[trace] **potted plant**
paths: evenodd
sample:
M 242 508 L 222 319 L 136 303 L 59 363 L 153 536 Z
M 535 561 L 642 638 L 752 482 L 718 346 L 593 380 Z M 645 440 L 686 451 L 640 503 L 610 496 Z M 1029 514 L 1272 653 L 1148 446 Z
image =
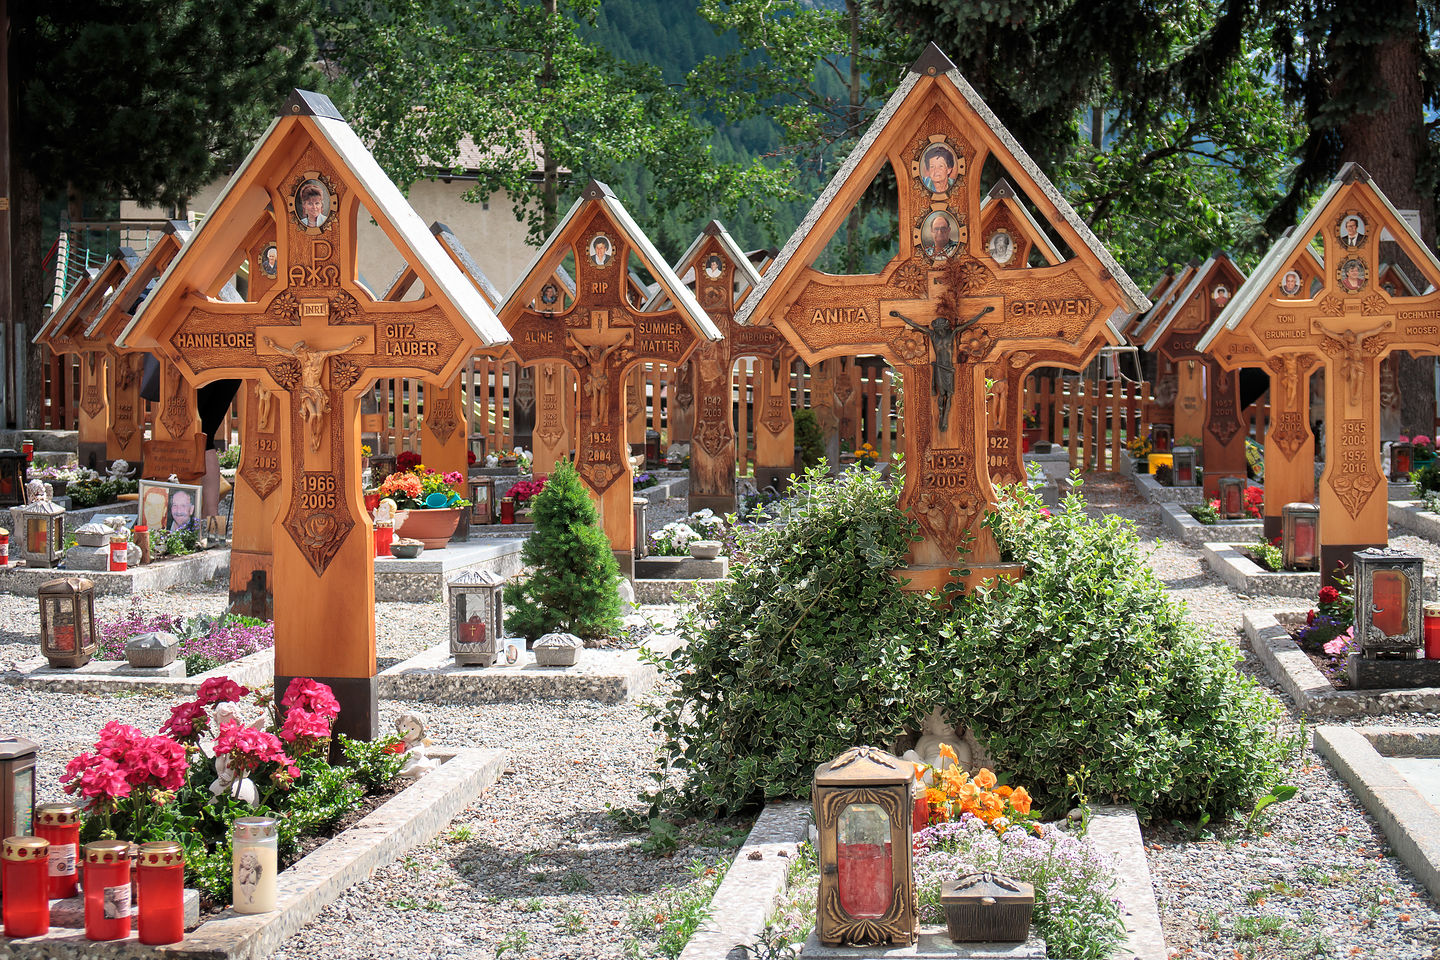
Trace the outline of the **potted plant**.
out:
M 1030 452 L 1035 442 L 1039 440 L 1040 436 L 1039 409 L 1038 405 L 1033 408 L 1025 411 L 1023 417 L 1024 424 L 1022 435 L 1022 452 Z
M 461 511 L 469 507 L 470 503 L 455 492 L 452 485 L 463 482 L 463 477 L 458 471 L 442 475 L 417 463 L 411 470 L 390 474 L 378 490 L 380 497 L 393 499 L 400 510 L 407 512 L 396 528 L 396 536 L 420 540 L 428 549 L 443 549 L 459 524 Z
M 522 480 L 511 486 L 507 492 L 507 496 L 514 498 L 516 509 L 516 522 L 528 522 L 533 497 L 544 489 L 547 479 L 546 475 L 541 475 L 530 480 Z
M 1436 449 L 1432 438 L 1424 435 L 1416 435 L 1411 441 L 1414 446 L 1414 455 L 1416 464 L 1426 464 L 1432 462 L 1436 459 Z

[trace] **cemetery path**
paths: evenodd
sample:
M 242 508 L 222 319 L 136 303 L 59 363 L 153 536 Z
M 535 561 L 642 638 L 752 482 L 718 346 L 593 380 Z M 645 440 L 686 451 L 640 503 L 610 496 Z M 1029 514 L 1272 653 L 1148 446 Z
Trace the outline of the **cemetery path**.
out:
M 1376 957 L 1433 960 L 1440 957 L 1440 913 L 1409 869 L 1391 852 L 1385 837 L 1347 785 L 1314 750 L 1305 731 L 1305 747 L 1288 782 L 1300 788 L 1295 799 L 1271 808 L 1252 834 L 1232 824 L 1192 831 L 1179 825 L 1151 824 L 1143 831 L 1149 865 L 1171 956 L 1212 960 L 1257 957 Z M 1299 733 L 1300 726 L 1294 705 L 1245 646 L 1239 626 L 1245 610 L 1307 609 L 1314 604 L 1294 597 L 1240 595 L 1229 589 L 1203 562 L 1200 552 L 1167 536 L 1158 507 L 1142 499 L 1128 475 L 1088 474 L 1082 488 L 1092 512 L 1117 514 L 1133 521 L 1142 540 L 1156 543 L 1148 561 L 1174 598 L 1183 601 L 1214 642 L 1234 644 L 1243 655 L 1238 668 L 1280 698 L 1289 711 L 1284 733 Z M 1440 715 L 1406 714 L 1326 722 L 1360 725 L 1440 725 Z M 1392 544 L 1421 554 L 1429 565 L 1440 563 L 1440 546 L 1411 535 L 1392 536 Z

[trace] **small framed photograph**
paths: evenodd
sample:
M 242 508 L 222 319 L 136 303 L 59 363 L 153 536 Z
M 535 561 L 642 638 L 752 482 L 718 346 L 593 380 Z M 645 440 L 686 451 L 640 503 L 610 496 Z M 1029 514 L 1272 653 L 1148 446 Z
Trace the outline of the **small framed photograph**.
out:
M 1338 225 L 1338 238 L 1342 248 L 1357 248 L 1365 245 L 1367 230 L 1365 220 L 1357 211 L 1343 215 Z
M 292 210 L 299 226 L 308 233 L 321 233 L 335 216 L 337 201 L 333 191 L 324 177 L 318 172 L 312 172 L 303 176 L 296 188 L 292 200 Z
M 591 240 L 588 250 L 590 260 L 596 267 L 606 267 L 614 254 L 614 247 L 609 237 L 604 234 L 598 234 Z
M 924 150 L 920 161 L 922 185 L 933 194 L 946 194 L 952 189 L 956 181 L 955 173 L 957 165 L 954 151 L 947 143 L 939 142 L 931 145 Z
M 1016 252 L 1013 237 L 1009 232 L 1003 229 L 998 229 L 989 236 L 986 245 L 987 252 L 996 263 L 1002 266 L 1009 264 Z
M 501 661 L 505 666 L 523 666 L 525 662 L 526 650 L 524 637 L 506 637 L 503 642 L 503 650 Z
M 724 262 L 721 256 L 717 253 L 711 253 L 706 258 L 703 265 L 703 271 L 705 276 L 711 280 L 718 280 L 722 275 L 724 268 Z
M 268 243 L 261 252 L 260 267 L 262 274 L 268 278 L 273 278 L 277 277 L 278 259 L 278 251 L 275 243 Z
M 959 225 L 954 215 L 947 210 L 931 212 L 921 223 L 921 241 L 923 254 L 928 258 L 951 257 L 959 251 Z
M 1300 296 L 1302 285 L 1302 279 L 1298 271 L 1292 269 L 1288 271 L 1283 275 L 1280 288 L 1282 295 L 1288 298 L 1296 298 Z
M 185 484 L 140 480 L 138 490 L 138 523 L 144 524 L 152 531 L 180 532 L 189 531 L 199 534 L 204 531 L 200 514 L 201 485 Z

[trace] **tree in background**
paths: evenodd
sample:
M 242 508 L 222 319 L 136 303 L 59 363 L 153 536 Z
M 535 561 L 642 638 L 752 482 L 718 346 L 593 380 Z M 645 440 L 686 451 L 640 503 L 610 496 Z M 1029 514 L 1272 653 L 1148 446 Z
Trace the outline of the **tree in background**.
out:
M 11 2 L 12 174 L 12 280 L 15 315 L 33 332 L 41 317 L 45 294 L 41 205 L 45 197 L 65 196 L 115 202 L 124 197 L 147 203 L 181 207 L 200 186 L 234 169 L 275 114 L 292 87 L 318 85 L 311 26 L 317 10 L 312 0 L 81 0 L 62 3 L 28 2 Z M 30 425 L 39 423 L 40 383 L 28 388 Z M 33 358 L 27 369 L 37 378 L 42 365 Z
M 482 146 L 485 162 L 467 199 L 486 200 L 500 190 L 508 194 L 537 244 L 556 227 L 565 199 L 592 178 L 604 180 L 642 166 L 653 173 L 648 201 L 668 207 L 732 212 L 748 201 L 787 195 L 791 174 L 757 162 L 718 162 L 712 154 L 707 130 L 653 65 L 625 61 L 583 39 L 581 26 L 595 23 L 598 0 L 343 0 L 326 36 L 338 66 L 352 83 L 354 123 L 376 135 L 375 155 L 390 176 L 403 184 L 450 172 L 457 144 L 466 139 Z M 753 215 L 765 216 L 763 204 L 750 204 Z

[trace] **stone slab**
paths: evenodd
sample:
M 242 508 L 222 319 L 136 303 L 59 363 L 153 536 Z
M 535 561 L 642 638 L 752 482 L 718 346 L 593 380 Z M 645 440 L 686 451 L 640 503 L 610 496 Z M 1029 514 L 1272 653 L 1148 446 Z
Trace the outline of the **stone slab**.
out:
M 707 917 L 694 932 L 678 960 L 721 960 L 734 955 L 754 940 L 774 913 L 779 899 L 786 892 L 788 875 L 799 845 L 805 839 L 810 817 L 810 804 L 793 801 L 768 804 L 760 815 L 743 845 L 739 849 L 720 886 L 713 895 Z
M 1093 807 L 1087 838 L 1110 859 L 1117 876 L 1116 894 L 1122 902 L 1126 941 L 1111 953 L 1112 960 L 1166 960 L 1168 954 L 1138 818 L 1133 808 L 1121 805 L 1100 805 Z
M 80 575 L 92 581 L 97 595 L 124 595 L 164 591 L 176 585 L 198 583 L 228 576 L 230 556 L 229 547 L 218 547 L 179 557 L 160 558 L 149 564 L 131 568 L 123 572 L 95 571 L 70 571 L 63 568 L 36 568 L 20 565 L 0 566 L 0 592 L 21 596 L 35 596 L 39 586 L 47 581 L 70 575 Z
M 1137 471 L 1131 476 L 1138 492 L 1152 503 L 1162 503 L 1166 502 L 1188 504 L 1200 504 L 1203 500 L 1203 488 L 1199 485 L 1191 487 L 1177 487 L 1163 486 L 1150 474 Z
M 714 589 L 722 580 L 636 579 L 632 581 L 638 603 L 655 605 L 664 604 L 677 604 L 687 602 L 695 595 Z
M 1185 505 L 1168 502 L 1159 503 L 1161 520 L 1167 532 L 1187 545 L 1198 548 L 1207 542 L 1238 543 L 1255 543 L 1263 533 L 1263 522 L 1252 520 L 1221 520 L 1214 524 L 1203 524 L 1190 514 Z
M 917 943 L 905 946 L 851 946 L 831 947 L 820 944 L 816 931 L 811 932 L 799 955 L 802 960 L 812 958 L 831 958 L 847 960 L 890 960 L 894 958 L 913 958 L 917 960 L 1044 960 L 1047 956 L 1045 940 L 1033 937 L 1023 943 L 958 943 L 951 941 L 943 926 L 921 925 L 918 929 Z
M 1351 654 L 1347 659 L 1347 671 L 1352 688 L 1361 690 L 1415 688 L 1440 686 L 1440 661 L 1423 659 L 1397 660 L 1367 659 L 1357 654 Z
M 478 538 L 463 542 L 452 542 L 442 550 L 426 550 L 416 559 L 380 558 L 375 559 L 375 597 L 377 601 L 429 602 L 444 597 L 446 582 L 463 572 L 487 570 L 508 578 L 519 572 L 522 566 L 520 555 L 523 540 L 514 538 Z
M 1243 617 L 1242 629 L 1253 652 L 1294 703 L 1298 712 L 1309 718 L 1340 718 L 1357 716 L 1440 712 L 1440 687 L 1403 690 L 1337 690 L 1290 638 L 1288 626 L 1283 619 L 1303 619 L 1305 611 L 1248 611 Z
M 1423 501 L 1407 498 L 1400 500 L 1391 500 L 1388 505 L 1388 518 L 1391 525 L 1419 535 L 1435 542 L 1440 542 L 1440 515 L 1427 510 Z
M 245 686 L 260 686 L 273 682 L 273 650 L 266 649 L 192 677 L 185 677 L 183 660 L 170 665 L 181 669 L 173 676 L 129 667 L 122 661 L 96 661 L 74 670 L 51 667 L 43 657 L 27 660 L 0 677 L 5 682 L 49 692 L 105 694 L 125 694 L 152 693 L 169 697 L 194 695 L 205 680 L 214 677 L 227 677 Z
M 728 575 L 729 559 L 723 556 L 712 559 L 698 559 L 687 556 L 651 556 L 635 559 L 634 564 L 635 578 L 651 580 L 677 580 L 722 579 Z
M 1050 480 L 1057 480 L 1067 476 L 1070 472 L 1069 454 L 1067 448 L 1056 446 L 1047 453 L 1040 453 L 1033 451 L 1022 454 L 1023 462 L 1027 464 L 1032 463 L 1038 464 Z
M 69 960 L 82 957 L 121 958 L 173 958 L 177 960 L 257 960 L 266 956 L 315 917 L 346 890 L 415 847 L 437 836 L 480 792 L 498 780 L 507 762 L 507 751 L 491 749 L 462 749 L 451 754 L 447 762 L 279 875 L 276 911 L 248 916 L 228 911 L 203 924 L 180 943 L 159 947 L 141 946 L 134 932 L 124 941 L 94 942 L 86 940 L 82 931 L 54 931 L 46 937 L 0 940 L 0 956 L 28 960 Z M 445 756 L 447 751 L 435 749 L 431 755 Z
M 1388 757 L 1387 759 L 1432 807 L 1440 808 L 1440 757 Z
M 470 528 L 470 539 L 524 539 L 534 532 L 534 523 L 523 523 L 505 524 L 493 523 L 495 524 L 476 525 L 472 524 Z
M 1440 899 L 1440 814 L 1375 747 L 1367 735 L 1377 732 L 1371 728 L 1320 726 L 1314 730 L 1314 747 L 1346 781 L 1366 809 L 1380 826 L 1394 851 L 1428 890 L 1432 898 Z
M 50 901 L 50 926 L 84 930 L 84 900 L 83 895 Z M 183 895 L 184 929 L 188 931 L 197 928 L 200 922 L 200 899 L 198 890 L 186 888 Z
M 1401 500 L 1408 500 L 1413 498 L 1415 494 L 1415 484 L 1408 480 L 1400 482 L 1387 481 L 1387 499 L 1392 501 Z
M 574 667 L 541 667 L 535 663 L 533 652 L 527 650 L 520 664 L 486 667 L 456 665 L 449 655 L 447 640 L 381 672 L 378 679 L 379 696 L 386 699 L 457 703 L 477 703 L 528 700 L 582 699 L 615 704 L 640 697 L 654 687 L 658 674 L 655 666 L 643 661 L 640 650 L 581 649 Z M 663 657 L 683 645 L 683 639 L 673 634 L 656 634 L 648 638 L 644 648 Z
M 1232 589 L 1241 594 L 1286 596 L 1312 599 L 1317 595 L 1320 585 L 1320 574 L 1316 571 L 1267 571 L 1251 560 L 1234 545 L 1220 542 L 1201 543 L 1202 555 L 1208 566 Z

